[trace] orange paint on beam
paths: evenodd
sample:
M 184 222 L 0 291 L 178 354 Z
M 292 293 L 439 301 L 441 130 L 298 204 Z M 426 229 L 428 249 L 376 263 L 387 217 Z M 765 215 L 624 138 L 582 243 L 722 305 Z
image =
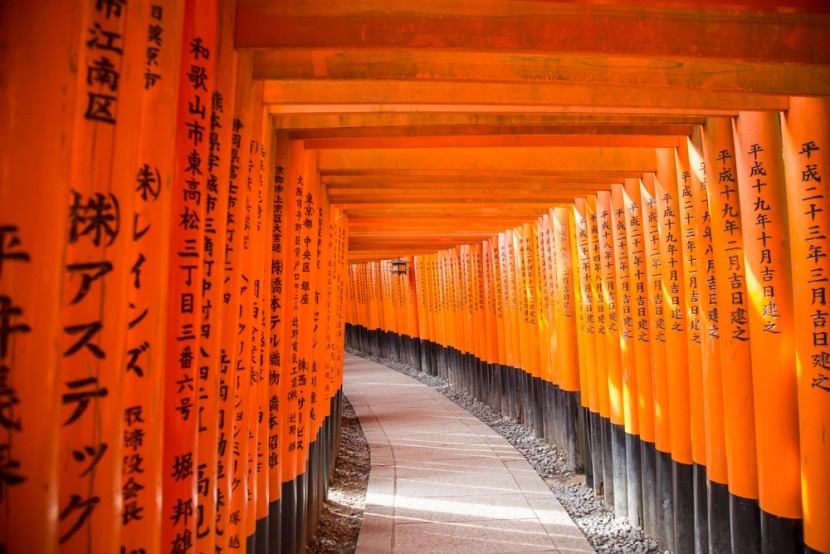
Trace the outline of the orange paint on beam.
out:
M 734 116 L 738 113 L 739 107 L 687 107 L 681 104 L 676 107 L 653 107 L 640 104 L 627 106 L 611 105 L 589 105 L 583 102 L 571 105 L 558 103 L 542 104 L 535 103 L 521 104 L 511 104 L 495 102 L 479 104 L 452 102 L 449 98 L 437 103 L 419 103 L 415 102 L 399 103 L 324 103 L 314 104 L 298 101 L 291 103 L 271 103 L 268 108 L 270 113 L 275 115 L 332 114 L 339 116 L 348 114 L 357 115 L 384 113 L 410 114 L 415 113 L 439 115 L 446 114 L 485 114 L 496 115 L 547 114 L 568 115 L 576 113 L 588 116 L 594 115 L 643 116 L 687 116 L 682 121 L 704 117 L 725 116 Z M 776 96 L 771 101 L 764 103 L 771 109 L 779 108 L 787 109 L 781 97 Z
M 485 134 L 498 129 L 512 127 L 522 129 L 527 133 L 539 132 L 544 134 L 555 133 L 590 134 L 623 133 L 618 128 L 638 127 L 655 129 L 653 134 L 667 134 L 686 135 L 688 126 L 705 123 L 705 118 L 666 114 L 649 115 L 639 114 L 588 114 L 576 112 L 553 114 L 527 113 L 443 113 L 415 112 L 411 113 L 391 112 L 336 114 L 328 113 L 284 114 L 272 116 L 274 127 L 296 133 L 308 133 L 308 138 L 321 138 L 341 130 L 346 132 L 385 133 L 387 129 L 410 134 L 442 134 L 440 130 L 455 127 L 478 129 Z M 657 132 L 661 127 L 666 130 Z M 306 138 L 298 134 L 297 138 Z
M 780 63 L 741 63 L 732 61 L 699 60 L 690 54 L 670 60 L 644 56 L 611 56 L 601 53 L 582 55 L 578 54 L 471 51 L 421 49 L 417 50 L 305 48 L 268 50 L 257 53 L 254 63 L 254 78 L 270 80 L 312 79 L 350 79 L 500 82 L 577 83 L 627 86 L 639 88 L 703 88 L 713 90 L 791 94 L 798 91 L 811 94 L 830 94 L 830 70 L 824 66 Z
M 455 148 L 451 156 L 441 151 L 425 148 L 380 149 L 372 150 L 324 150 L 319 152 L 320 172 L 351 170 L 365 171 L 375 169 L 385 171 L 408 170 L 414 168 L 428 168 L 432 171 L 443 170 L 501 170 L 507 172 L 531 168 L 535 171 L 581 171 L 594 169 L 619 171 L 642 172 L 656 169 L 655 149 L 641 148 L 628 148 L 568 147 L 554 148 L 532 147 L 516 149 L 504 148 L 483 148 Z
M 264 80 L 263 103 L 275 105 L 349 105 L 353 104 L 406 105 L 461 105 L 531 106 L 594 107 L 624 109 L 669 109 L 736 110 L 746 108 L 761 110 L 787 109 L 788 101 L 786 96 L 703 89 L 671 89 L 589 84 L 497 83 L 448 82 L 348 80 L 283 80 Z
M 677 136 L 645 135 L 533 135 L 510 134 L 492 136 L 482 135 L 464 136 L 464 132 L 451 135 L 388 137 L 331 138 L 306 139 L 304 142 L 307 149 L 425 148 L 510 147 L 639 147 L 643 148 L 678 147 L 679 141 Z
M 435 49 L 519 52 L 555 52 L 560 54 L 642 56 L 645 52 L 655 57 L 689 59 L 689 37 L 710 37 L 695 44 L 695 59 L 824 64 L 830 62 L 826 41 L 828 21 L 826 17 L 806 14 L 766 14 L 755 12 L 704 11 L 697 8 L 687 12 L 657 8 L 639 8 L 632 14 L 631 8 L 577 4 L 523 3 L 519 8 L 504 3 L 458 4 L 437 1 L 421 2 L 414 8 L 410 2 L 375 0 L 341 5 L 320 1 L 309 3 L 288 3 L 240 2 L 237 12 L 236 41 L 239 48 L 346 48 Z M 630 26 L 636 21 L 638 33 L 630 33 Z

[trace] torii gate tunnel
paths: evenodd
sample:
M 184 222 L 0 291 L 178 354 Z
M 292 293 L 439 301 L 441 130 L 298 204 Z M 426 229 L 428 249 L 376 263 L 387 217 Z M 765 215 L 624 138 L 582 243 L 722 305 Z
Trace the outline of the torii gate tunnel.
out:
M 465 388 L 558 446 L 615 511 L 676 552 L 830 552 L 830 310 L 826 298 L 830 280 L 830 4 L 822 0 L 611 0 L 601 1 L 389 0 L 5 0 L 0 3 L 0 552 L 302 552 L 318 518 L 338 444 L 344 343 L 369 353 L 400 358 Z

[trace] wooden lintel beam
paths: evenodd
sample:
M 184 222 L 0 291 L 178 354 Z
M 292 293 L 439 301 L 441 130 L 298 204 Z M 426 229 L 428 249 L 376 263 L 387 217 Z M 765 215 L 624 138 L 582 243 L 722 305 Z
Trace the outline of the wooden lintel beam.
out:
M 265 80 L 263 87 L 263 103 L 278 105 L 338 105 L 347 106 L 351 104 L 416 105 L 455 104 L 509 106 L 594 107 L 624 109 L 649 109 L 748 110 L 784 110 L 788 108 L 788 96 L 780 95 L 699 89 L 673 89 L 594 84 L 495 83 L 451 82 L 344 80 Z
M 591 134 L 624 133 L 621 129 L 627 129 L 638 126 L 653 129 L 643 134 L 664 134 L 687 135 L 686 126 L 691 125 L 703 125 L 706 118 L 686 115 L 656 115 L 628 113 L 607 114 L 573 113 L 540 114 L 536 113 L 458 113 L 446 112 L 438 114 L 420 111 L 411 113 L 399 112 L 383 112 L 348 114 L 316 113 L 271 115 L 275 128 L 284 129 L 297 134 L 296 138 L 322 138 L 335 135 L 330 133 L 342 128 L 345 133 L 378 133 L 382 136 L 392 136 L 396 133 L 423 134 L 454 134 L 447 131 L 455 127 L 465 127 L 471 135 L 478 127 L 480 134 L 496 133 L 500 127 L 516 127 L 518 132 L 537 133 Z M 668 126 L 669 130 L 664 133 L 652 130 L 661 126 Z
M 346 2 L 285 0 L 280 2 L 240 1 L 237 6 L 235 44 L 236 48 L 406 48 L 518 52 L 535 52 L 688 58 L 691 52 L 698 59 L 732 60 L 738 62 L 767 62 L 827 64 L 830 60 L 828 15 L 792 13 L 760 13 L 747 10 L 724 11 L 718 10 L 649 8 L 578 3 L 573 4 L 541 2 L 466 2 L 385 0 Z
M 519 148 L 454 148 L 451 155 L 440 149 L 413 148 L 362 150 L 323 150 L 318 152 L 318 166 L 321 172 L 336 170 L 404 170 L 416 168 L 428 168 L 433 171 L 439 170 L 525 171 L 530 169 L 540 171 L 584 171 L 594 169 L 625 171 L 637 174 L 656 170 L 656 154 L 654 148 L 626 148 L 574 147 L 552 148 L 535 147 Z
M 395 144 L 394 139 L 421 139 L 425 140 L 437 139 L 447 143 L 450 136 L 457 140 L 469 140 L 469 137 L 485 137 L 489 140 L 494 141 L 507 135 L 514 135 L 522 137 L 516 140 L 526 140 L 525 136 L 538 141 L 546 137 L 581 137 L 581 141 L 588 137 L 609 137 L 609 141 L 621 137 L 635 136 L 656 137 L 690 136 L 692 132 L 692 124 L 628 124 L 558 125 L 543 126 L 539 125 L 487 125 L 475 123 L 453 124 L 423 125 L 411 124 L 392 127 L 387 126 L 367 127 L 339 127 L 287 130 L 288 138 L 292 140 L 304 140 L 306 148 L 322 148 L 314 141 L 338 139 L 393 139 L 387 144 Z
M 574 170 L 536 170 L 532 169 L 518 170 L 467 170 L 434 170 L 420 169 L 388 170 L 374 169 L 361 171 L 355 170 L 321 170 L 321 182 L 330 188 L 372 185 L 383 185 L 411 187 L 495 186 L 513 186 L 517 183 L 530 186 L 544 186 L 555 183 L 572 183 L 576 186 L 582 183 L 586 184 L 612 182 L 620 182 L 627 176 L 631 177 L 631 171 L 620 170 L 590 169 L 586 168 Z
M 637 106 L 612 105 L 616 102 L 610 98 L 607 105 L 589 105 L 585 103 L 570 105 L 559 103 L 554 99 L 552 104 L 515 104 L 501 103 L 475 104 L 459 103 L 457 96 L 446 102 L 432 104 L 416 102 L 403 104 L 355 103 L 354 99 L 360 96 L 352 98 L 352 102 L 337 104 L 328 103 L 316 104 L 303 103 L 283 104 L 270 104 L 265 107 L 271 115 L 323 114 L 340 115 L 370 114 L 383 112 L 418 113 L 428 113 L 437 115 L 466 113 L 475 114 L 548 114 L 563 115 L 575 113 L 590 115 L 629 115 L 686 117 L 696 119 L 711 117 L 729 117 L 736 116 L 741 108 L 737 106 L 726 107 L 692 106 L 685 105 L 681 99 L 671 99 L 671 104 L 678 104 L 680 107 L 658 106 L 651 106 L 637 99 Z M 785 110 L 788 106 L 783 97 L 776 96 L 749 102 L 758 109 Z
M 306 149 L 355 149 L 378 148 L 445 148 L 468 147 L 557 147 L 578 146 L 674 148 L 678 147 L 681 139 L 677 136 L 663 135 L 618 135 L 614 134 L 566 135 L 543 134 L 539 135 L 480 135 L 466 136 L 462 133 L 456 135 L 426 136 L 372 137 L 348 138 L 330 138 L 308 139 L 303 142 Z
M 288 48 L 259 51 L 253 58 L 253 73 L 255 78 L 272 80 L 314 79 L 439 80 L 485 82 L 575 83 L 655 88 L 685 88 L 779 94 L 830 94 L 830 66 L 787 63 L 754 63 L 695 59 L 690 50 L 685 56 L 671 59 L 642 56 L 609 55 L 602 53 L 582 54 L 541 53 L 408 49 L 376 49 Z
M 609 183 L 616 182 L 622 183 L 622 180 L 594 179 L 575 180 L 571 179 L 559 179 L 553 178 L 540 182 L 517 179 L 491 182 L 427 182 L 386 180 L 380 181 L 362 180 L 358 178 L 353 181 L 347 182 L 324 183 L 331 198 L 338 194 L 355 190 L 384 191 L 432 191 L 439 194 L 446 191 L 455 192 L 479 191 L 486 194 L 501 193 L 509 193 L 514 190 L 526 193 L 548 193 L 552 191 L 567 190 L 594 191 L 599 187 L 604 190 L 609 187 Z

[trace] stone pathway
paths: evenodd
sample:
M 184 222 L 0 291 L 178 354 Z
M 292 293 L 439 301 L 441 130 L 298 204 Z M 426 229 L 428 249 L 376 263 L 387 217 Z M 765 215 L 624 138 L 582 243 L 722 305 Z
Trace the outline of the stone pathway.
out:
M 432 389 L 391 369 L 352 355 L 346 355 L 344 392 L 354 406 L 371 450 L 371 467 L 364 518 L 357 544 L 357 553 L 485 553 L 560 552 L 564 554 L 589 553 L 594 550 L 532 467 L 507 441 L 475 417 Z

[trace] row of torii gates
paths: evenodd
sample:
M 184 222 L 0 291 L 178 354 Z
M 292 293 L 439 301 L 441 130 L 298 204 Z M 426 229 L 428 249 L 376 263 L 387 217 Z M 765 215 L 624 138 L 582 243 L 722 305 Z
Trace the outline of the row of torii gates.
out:
M 13 0 L 0 3 L 0 550 L 7 552 L 301 552 L 319 513 L 337 448 L 344 342 L 369 352 L 401 358 L 450 379 L 555 443 L 616 510 L 675 552 L 830 552 L 830 355 L 827 299 L 830 203 L 825 191 L 830 171 L 830 6 L 819 0 L 703 0 L 516 1 L 300 0 Z

